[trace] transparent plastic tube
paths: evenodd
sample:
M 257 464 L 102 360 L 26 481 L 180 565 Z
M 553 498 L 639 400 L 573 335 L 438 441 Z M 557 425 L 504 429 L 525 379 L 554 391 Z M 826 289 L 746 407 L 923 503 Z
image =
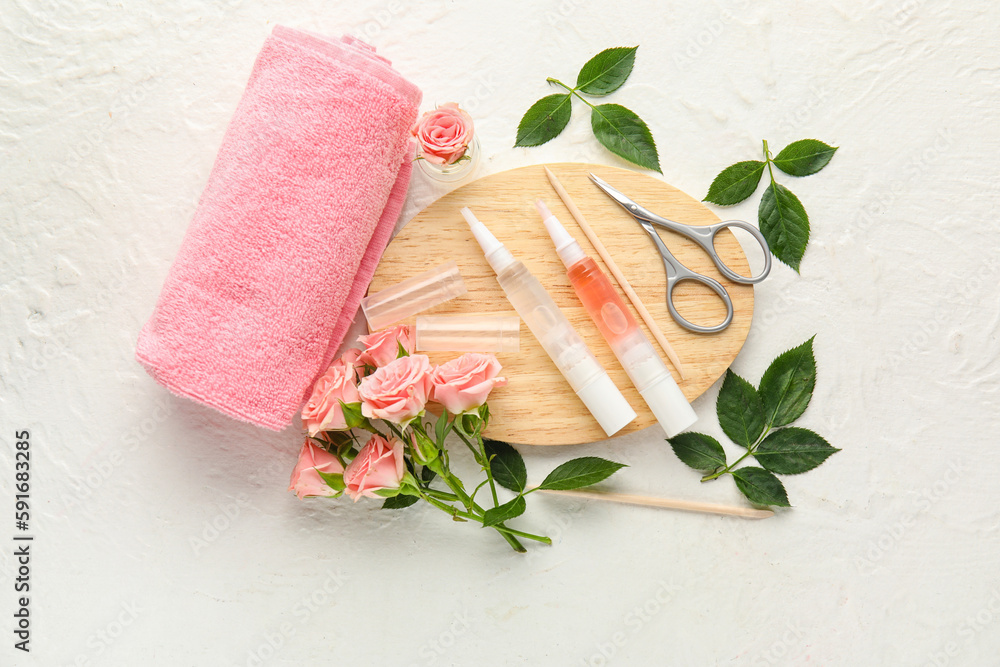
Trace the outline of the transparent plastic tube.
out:
M 510 302 L 574 391 L 598 422 L 607 435 L 611 436 L 634 419 L 636 414 L 582 339 L 568 321 L 540 282 L 479 222 L 468 208 L 463 208 L 462 212 L 497 276 L 498 281 Z
M 456 263 L 451 261 L 442 265 L 363 298 L 360 304 L 368 323 L 369 331 L 376 331 L 456 297 L 466 294 L 467 290 Z
M 624 369 L 668 437 L 673 437 L 694 423 L 697 416 L 652 345 L 607 277 L 592 258 L 588 257 L 541 200 L 536 203 L 545 225 L 567 270 L 567 274 L 581 302 L 612 349 Z
M 502 354 L 510 354 L 519 352 L 520 317 L 514 316 L 501 316 L 467 315 L 447 316 L 418 316 L 416 320 L 415 343 L 418 351 L 441 351 L 474 352 Z

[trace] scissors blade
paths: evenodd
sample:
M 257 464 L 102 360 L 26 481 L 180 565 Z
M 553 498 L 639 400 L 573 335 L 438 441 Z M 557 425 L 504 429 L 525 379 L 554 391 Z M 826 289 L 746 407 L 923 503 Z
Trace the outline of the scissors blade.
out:
M 606 194 L 619 204 L 639 221 L 655 221 L 661 218 L 649 211 L 603 180 L 592 173 L 589 176 L 593 183 L 603 190 Z

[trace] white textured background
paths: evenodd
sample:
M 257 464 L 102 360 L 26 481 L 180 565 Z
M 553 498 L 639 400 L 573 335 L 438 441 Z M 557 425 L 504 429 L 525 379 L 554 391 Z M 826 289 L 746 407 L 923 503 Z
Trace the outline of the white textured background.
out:
M 1000 665 L 1000 424 L 998 174 L 1000 147 L 1000 11 L 992 2 L 846 1 L 823 7 L 794 2 L 678 3 L 519 2 L 107 2 L 95 0 L 1 0 L 0 5 L 0 218 L 2 222 L 0 392 L 0 665 L 768 665 Z M 301 438 L 253 428 L 167 394 L 133 360 L 134 344 L 178 247 L 259 47 L 275 23 L 366 38 L 425 91 L 425 107 L 454 99 L 473 112 L 485 151 L 484 174 L 538 162 L 573 160 L 620 163 L 594 141 L 581 104 L 565 134 L 539 149 L 511 149 L 519 116 L 549 89 L 545 76 L 571 81 L 582 63 L 604 47 L 640 44 L 634 74 L 613 98 L 646 118 L 659 144 L 665 180 L 700 198 L 720 168 L 800 138 L 816 137 L 841 148 L 825 171 L 802 180 L 779 176 L 804 202 L 814 230 L 799 276 L 780 264 L 758 289 L 754 327 L 734 370 L 756 382 L 773 356 L 817 333 L 818 386 L 802 421 L 843 449 L 818 470 L 785 480 L 795 509 L 763 522 L 534 498 L 521 526 L 552 534 L 556 545 L 517 557 L 494 534 L 451 523 L 430 508 L 381 513 L 373 503 L 300 502 L 285 490 Z M 632 464 L 610 487 L 631 491 L 724 502 L 740 500 L 730 479 L 704 485 L 670 453 L 656 428 L 607 443 L 570 449 L 524 448 L 534 476 L 575 455 L 604 453 Z M 13 651 L 12 432 L 30 428 L 33 447 L 32 653 Z M 417 177 L 403 220 L 442 194 Z M 695 403 L 704 431 L 720 434 L 714 415 L 715 387 Z M 730 213 L 755 221 L 760 192 Z

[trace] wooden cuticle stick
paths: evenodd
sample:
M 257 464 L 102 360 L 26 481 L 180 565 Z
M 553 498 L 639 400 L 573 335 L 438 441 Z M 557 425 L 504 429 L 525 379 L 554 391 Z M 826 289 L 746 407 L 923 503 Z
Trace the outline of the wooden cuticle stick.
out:
M 762 519 L 772 517 L 774 512 L 768 509 L 759 509 L 751 507 L 729 506 L 711 503 L 615 493 L 597 491 L 536 489 L 540 493 L 592 500 L 598 500 L 618 503 L 704 513 L 732 516 L 753 519 Z

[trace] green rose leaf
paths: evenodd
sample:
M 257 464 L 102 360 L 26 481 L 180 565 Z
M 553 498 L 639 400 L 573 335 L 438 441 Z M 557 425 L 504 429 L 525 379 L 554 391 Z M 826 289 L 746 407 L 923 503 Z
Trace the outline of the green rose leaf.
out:
M 478 413 L 470 412 L 457 417 L 456 419 L 460 421 L 460 429 L 465 433 L 470 435 L 474 434 L 481 423 L 481 419 Z
M 553 94 L 539 100 L 529 108 L 520 121 L 517 132 L 515 147 L 537 146 L 545 143 L 560 134 L 569 122 L 571 115 L 570 94 Z
M 792 192 L 780 184 L 772 183 L 766 188 L 760 203 L 758 213 L 760 230 L 767 241 L 774 256 L 798 272 L 800 263 L 808 241 L 810 231 L 808 217 L 802 204 Z
M 397 341 L 397 358 L 408 357 L 409 353 L 404 347 L 401 342 Z
M 420 476 L 422 481 L 427 484 L 433 480 L 436 475 L 435 471 L 429 467 L 424 466 L 421 470 Z
M 762 402 L 756 389 L 748 382 L 728 369 L 717 400 L 717 415 L 721 426 L 727 437 L 746 448 L 755 444 L 765 428 L 765 415 Z
M 774 165 L 789 175 L 802 177 L 813 174 L 824 168 L 830 161 L 838 148 L 830 146 L 821 141 L 813 139 L 805 139 L 791 143 L 780 151 L 773 161 Z
M 338 494 L 342 492 L 346 489 L 346 485 L 343 480 L 343 475 L 335 473 L 327 473 L 317 469 L 317 472 L 326 484 L 332 489 L 338 492 Z
M 553 469 L 538 488 L 552 490 L 569 490 L 585 487 L 599 482 L 607 478 L 626 465 L 597 457 L 582 457 L 567 462 Z
M 599 141 L 608 149 L 626 160 L 642 167 L 662 173 L 654 140 L 647 126 L 635 113 L 620 105 L 614 104 L 604 104 L 593 107 L 591 120 L 593 132 Z
M 497 507 L 486 510 L 484 514 L 483 523 L 483 527 L 491 527 L 514 518 L 523 514 L 526 508 L 526 502 L 523 496 L 519 495 L 512 500 Z
M 434 429 L 437 443 L 440 446 L 444 447 L 444 441 L 450 426 L 448 419 L 448 411 L 443 409 L 441 414 L 436 421 Z
M 714 179 L 704 200 L 722 206 L 734 205 L 748 198 L 757 188 L 766 163 L 762 161 L 751 160 L 736 163 L 725 169 Z
M 402 509 L 410 506 L 416 503 L 420 499 L 416 496 L 408 495 L 398 495 L 387 499 L 382 503 L 381 509 Z
M 771 364 L 762 377 L 759 391 L 768 425 L 775 427 L 785 426 L 801 416 L 810 402 L 816 381 L 816 369 L 812 346 L 815 336 L 801 345 L 779 355 Z
M 726 456 L 722 445 L 714 438 L 705 434 L 694 432 L 684 432 L 668 440 L 674 452 L 681 461 L 693 469 L 701 471 L 713 471 L 726 465 Z
M 637 47 L 618 47 L 606 49 L 595 56 L 585 64 L 579 72 L 576 87 L 579 91 L 590 95 L 599 96 L 607 95 L 620 87 L 627 80 L 634 66 L 635 56 Z
M 522 493 L 526 487 L 527 477 L 525 464 L 519 452 L 510 445 L 504 442 L 488 439 L 483 440 L 487 458 L 489 462 L 491 472 L 495 481 L 502 486 L 517 493 Z
M 790 507 L 787 494 L 781 481 L 771 473 L 761 468 L 753 467 L 743 467 L 732 472 L 737 488 L 755 505 Z
M 339 401 L 344 417 L 348 429 L 359 427 L 366 422 L 361 410 L 361 402 L 347 404 L 342 401 Z
M 790 427 L 778 430 L 768 435 L 755 451 L 754 456 L 765 469 L 778 474 L 798 474 L 814 469 L 824 462 L 829 456 L 840 450 L 831 446 L 826 440 L 811 430 L 797 427 Z

